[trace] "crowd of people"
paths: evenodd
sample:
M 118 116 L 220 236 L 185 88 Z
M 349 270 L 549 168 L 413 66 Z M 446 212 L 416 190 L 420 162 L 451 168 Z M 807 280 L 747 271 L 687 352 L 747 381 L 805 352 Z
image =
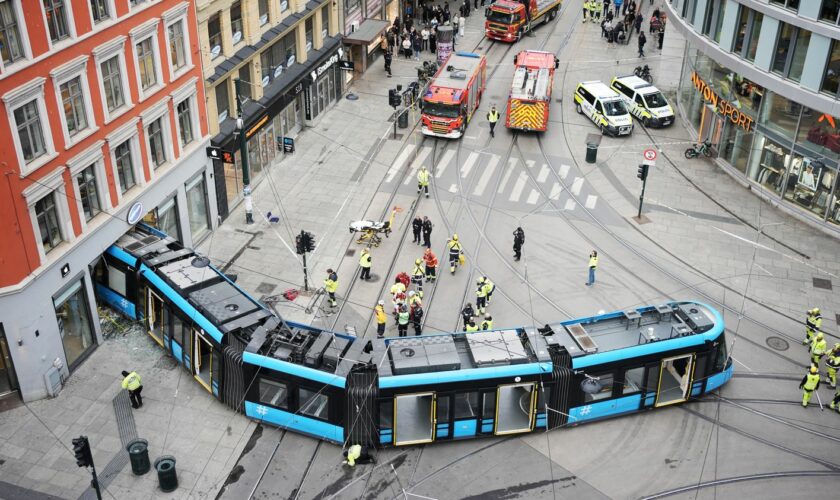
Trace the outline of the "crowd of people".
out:
M 459 33 L 463 37 L 463 27 L 471 11 L 470 3 L 466 0 L 458 7 L 458 12 L 453 12 L 450 8 L 449 3 L 445 2 L 441 5 L 433 5 L 431 0 L 421 1 L 416 13 L 410 3 L 405 5 L 405 19 L 396 18 L 382 39 L 381 46 L 386 55 L 386 72 L 390 73 L 390 60 L 397 53 L 405 58 L 418 60 L 423 52 L 435 53 L 437 49 L 437 31 L 439 26 L 452 26 L 457 37 Z M 475 0 L 476 7 L 479 0 Z M 480 5 L 485 5 L 483 0 Z
M 639 57 L 645 57 L 644 48 L 647 42 L 647 36 L 641 28 L 646 18 L 636 0 L 610 0 L 590 0 L 584 2 L 583 22 L 600 22 L 602 37 L 606 39 L 608 46 L 612 47 L 614 43 L 628 43 L 634 31 L 637 35 L 638 53 Z M 658 49 L 662 49 L 667 19 L 667 14 L 656 7 L 649 19 L 648 31 L 655 39 Z

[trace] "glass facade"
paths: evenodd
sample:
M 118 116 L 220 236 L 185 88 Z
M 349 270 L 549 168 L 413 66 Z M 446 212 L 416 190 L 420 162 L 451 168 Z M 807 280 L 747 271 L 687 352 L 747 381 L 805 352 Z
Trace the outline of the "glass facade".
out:
M 198 241 L 201 237 L 208 233 L 210 229 L 208 205 L 206 184 L 204 174 L 201 174 L 186 185 L 187 208 L 192 238 L 194 242 Z
M 72 369 L 94 345 L 94 332 L 92 326 L 89 306 L 83 280 L 79 280 L 63 292 L 53 299 L 58 329 L 64 348 L 68 367 Z
M 686 48 L 677 100 L 681 111 L 703 139 L 710 139 L 716 147 L 722 160 L 767 194 L 816 218 L 840 226 L 840 206 L 838 202 L 837 177 L 840 158 L 840 117 L 835 117 L 810 109 L 762 87 L 720 65 L 696 49 Z M 808 43 L 793 29 L 790 36 L 793 53 L 777 46 L 776 59 L 786 61 L 779 69 L 793 77 L 802 72 L 797 48 Z M 697 81 L 701 81 L 736 110 L 732 115 L 724 116 L 703 98 L 697 87 Z M 783 30 L 779 41 L 784 45 L 785 35 Z M 746 117 L 741 120 L 732 120 L 734 115 Z

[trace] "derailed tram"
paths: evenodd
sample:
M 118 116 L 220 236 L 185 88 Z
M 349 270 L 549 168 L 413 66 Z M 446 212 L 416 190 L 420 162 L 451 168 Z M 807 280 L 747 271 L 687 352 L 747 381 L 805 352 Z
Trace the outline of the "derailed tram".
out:
M 256 420 L 337 443 L 349 442 L 366 446 L 399 446 L 550 429 L 684 402 L 720 387 L 731 378 L 733 367 L 727 355 L 723 319 L 717 310 L 699 302 L 674 302 L 548 324 L 541 328 L 527 327 L 403 338 L 361 339 L 283 320 L 200 257 L 158 231 L 140 226 L 109 248 L 95 268 L 97 295 L 125 315 L 144 322 L 147 332 L 218 400 Z

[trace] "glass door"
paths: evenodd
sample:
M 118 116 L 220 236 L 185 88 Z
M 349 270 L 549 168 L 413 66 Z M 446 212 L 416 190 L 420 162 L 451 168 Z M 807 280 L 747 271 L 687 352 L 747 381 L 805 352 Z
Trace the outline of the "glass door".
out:
M 165 330 L 164 324 L 163 301 L 157 294 L 150 289 L 147 290 L 147 331 L 152 338 L 162 346 L 164 345 L 163 340 L 163 333 Z

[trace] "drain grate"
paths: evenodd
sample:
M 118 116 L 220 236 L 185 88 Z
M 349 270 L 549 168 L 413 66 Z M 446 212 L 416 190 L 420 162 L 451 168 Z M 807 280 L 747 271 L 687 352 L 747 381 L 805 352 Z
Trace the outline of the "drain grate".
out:
M 779 351 L 785 351 L 789 349 L 789 343 L 785 340 L 779 337 L 771 336 L 766 339 L 766 344 L 773 349 Z
M 828 290 L 832 290 L 832 284 L 829 279 L 819 278 L 813 277 L 813 287 Z
M 276 289 L 277 285 L 265 282 L 261 282 L 256 288 L 256 292 L 260 294 L 270 294 Z

